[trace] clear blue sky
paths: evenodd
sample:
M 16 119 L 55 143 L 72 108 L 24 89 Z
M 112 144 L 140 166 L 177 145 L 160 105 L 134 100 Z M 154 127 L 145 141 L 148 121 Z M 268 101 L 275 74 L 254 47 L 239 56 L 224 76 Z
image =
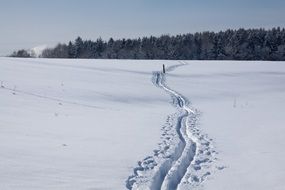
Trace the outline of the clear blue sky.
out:
M 0 55 L 4 55 L 9 53 L 16 49 L 23 48 L 29 48 L 44 44 L 53 45 L 59 42 L 67 42 L 75 39 L 75 37 L 80 36 L 84 39 L 95 39 L 99 37 L 106 39 L 110 37 L 118 38 L 127 37 L 131 38 L 145 36 L 154 35 L 158 36 L 162 34 L 176 34 L 208 30 L 213 31 L 217 31 L 231 28 L 235 29 L 240 27 L 249 28 L 269 28 L 278 26 L 285 27 L 285 0 L 0 0 Z

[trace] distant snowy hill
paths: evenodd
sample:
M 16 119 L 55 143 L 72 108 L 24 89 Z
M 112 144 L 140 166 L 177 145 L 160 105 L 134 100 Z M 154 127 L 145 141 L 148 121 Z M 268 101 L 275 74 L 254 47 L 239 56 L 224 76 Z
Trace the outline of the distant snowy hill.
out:
M 37 46 L 35 47 L 30 49 L 30 53 L 33 55 L 34 53 L 35 57 L 39 57 L 46 48 L 48 48 L 48 46 L 46 45 L 39 45 L 41 46 Z

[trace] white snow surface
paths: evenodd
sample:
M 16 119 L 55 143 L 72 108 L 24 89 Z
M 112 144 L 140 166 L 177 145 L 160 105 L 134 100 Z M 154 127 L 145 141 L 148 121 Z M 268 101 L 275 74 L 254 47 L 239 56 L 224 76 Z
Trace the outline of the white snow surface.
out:
M 282 190 L 285 186 L 284 140 L 285 136 L 285 66 L 285 62 L 189 61 L 78 60 L 50 59 L 26 59 L 0 58 L 0 189 L 7 190 L 21 189 L 25 190 L 36 189 L 86 189 L 90 190 L 101 189 L 167 189 L 240 190 L 264 189 Z M 167 65 L 167 73 L 153 72 L 161 70 L 162 64 Z
M 150 63 L 143 61 L 83 60 L 12 59 L 8 58 L 0 58 L 0 81 L 5 88 L 0 88 L 0 190 L 21 189 L 40 189 L 125 189 L 125 181 L 131 173 L 138 160 L 151 153 L 159 141 L 161 133 L 160 129 L 165 122 L 168 114 L 175 110 L 168 104 L 169 96 L 153 86 L 151 79 L 153 70 L 160 70 L 161 62 L 155 61 Z
M 284 115 L 285 111 L 285 62 L 270 62 L 252 61 L 248 62 L 234 61 L 188 61 L 188 65 L 178 68 L 167 76 L 167 83 L 190 100 L 193 106 L 202 112 L 198 122 L 198 127 L 214 140 L 215 149 L 218 153 L 218 160 L 216 164 L 219 169 L 224 169 L 211 175 L 198 189 L 213 190 L 265 190 L 269 189 L 276 190 L 281 190 L 285 189 L 285 153 L 284 149 L 285 145 L 285 119 Z

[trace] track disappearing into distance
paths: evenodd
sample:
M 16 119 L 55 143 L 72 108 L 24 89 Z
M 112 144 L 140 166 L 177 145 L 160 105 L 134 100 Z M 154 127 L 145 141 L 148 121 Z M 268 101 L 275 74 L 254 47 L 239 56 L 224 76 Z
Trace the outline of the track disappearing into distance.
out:
M 167 86 L 166 79 L 167 74 L 160 72 L 153 72 L 153 76 L 152 81 L 155 86 L 162 89 L 171 96 L 173 106 L 176 108 L 177 112 L 169 116 L 168 117 L 166 124 L 163 128 L 163 142 L 159 144 L 158 150 L 154 150 L 154 155 L 146 157 L 144 160 L 138 162 L 138 167 L 134 168 L 134 174 L 129 177 L 126 182 L 126 186 L 128 189 L 153 190 L 164 190 L 187 189 L 191 187 L 198 186 L 202 183 L 211 172 L 205 170 L 206 166 L 212 162 L 214 151 L 211 150 L 211 140 L 205 135 L 201 133 L 196 124 L 198 115 L 197 111 L 189 106 L 189 101 L 179 93 Z M 173 71 L 178 67 L 186 65 L 183 61 L 178 64 L 166 68 L 166 73 Z

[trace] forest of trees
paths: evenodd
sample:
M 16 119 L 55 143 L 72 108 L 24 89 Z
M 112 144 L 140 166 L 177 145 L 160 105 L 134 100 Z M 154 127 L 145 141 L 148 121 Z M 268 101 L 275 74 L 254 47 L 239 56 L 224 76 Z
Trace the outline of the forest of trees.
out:
M 222 31 L 217 33 L 213 32 L 206 32 L 191 34 L 178 35 L 174 36 L 164 35 L 157 37 L 152 36 L 134 39 L 121 39 L 115 40 L 112 38 L 107 41 L 105 41 L 100 38 L 95 41 L 87 40 L 83 40 L 79 36 L 74 42 L 70 42 L 67 44 L 58 44 L 57 47 L 45 49 L 42 53 L 41 57 L 46 58 L 79 58 L 122 59 L 164 59 L 187 60 L 285 60 L 285 29 L 280 29 L 279 27 L 268 30 L 262 29 L 243 29 Z M 17 55 L 16 51 L 13 55 Z

